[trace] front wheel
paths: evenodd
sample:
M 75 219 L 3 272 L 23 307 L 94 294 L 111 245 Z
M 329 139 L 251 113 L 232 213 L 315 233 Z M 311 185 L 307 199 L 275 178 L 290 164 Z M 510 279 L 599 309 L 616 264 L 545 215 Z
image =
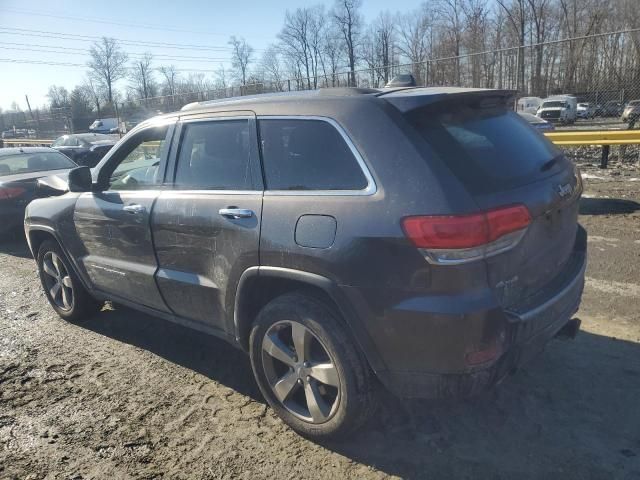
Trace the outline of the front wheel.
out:
M 57 242 L 50 240 L 45 240 L 38 250 L 37 261 L 40 279 L 48 301 L 59 316 L 66 320 L 75 321 L 85 318 L 99 310 L 100 304 L 90 296 L 71 267 L 69 261 Z
M 366 421 L 374 410 L 374 380 L 365 359 L 336 313 L 330 306 L 312 296 L 300 293 L 289 293 L 274 299 L 261 310 L 252 329 L 250 339 L 250 353 L 252 368 L 260 390 L 276 413 L 295 431 L 314 440 L 323 440 L 340 437 L 352 432 Z

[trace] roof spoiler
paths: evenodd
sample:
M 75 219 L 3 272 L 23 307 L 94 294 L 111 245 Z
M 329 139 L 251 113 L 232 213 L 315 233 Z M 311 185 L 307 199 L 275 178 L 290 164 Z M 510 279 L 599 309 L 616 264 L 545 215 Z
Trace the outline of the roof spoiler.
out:
M 405 113 L 431 105 L 446 102 L 456 102 L 476 104 L 479 106 L 499 106 L 511 107 L 517 95 L 517 91 L 511 90 L 481 89 L 441 88 L 443 89 L 412 88 L 408 89 L 395 90 L 388 93 L 384 92 L 378 96 L 382 98 L 391 104 L 403 113 Z

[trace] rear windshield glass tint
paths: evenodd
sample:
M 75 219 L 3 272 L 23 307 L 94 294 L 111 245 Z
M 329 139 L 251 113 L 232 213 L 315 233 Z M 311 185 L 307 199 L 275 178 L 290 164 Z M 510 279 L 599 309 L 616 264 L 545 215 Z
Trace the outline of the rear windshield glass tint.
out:
M 78 166 L 65 156 L 56 152 L 39 152 L 37 153 L 26 153 L 14 155 L 0 156 L 0 176 L 3 176 L 41 171 L 65 169 L 70 169 Z
M 536 180 L 546 169 L 546 163 L 562 154 L 560 151 L 531 127 L 527 122 L 514 112 L 498 108 L 475 108 L 459 104 L 435 110 L 425 110 L 409 113 L 408 117 L 410 121 L 440 158 L 472 193 L 480 193 L 489 191 L 510 189 Z

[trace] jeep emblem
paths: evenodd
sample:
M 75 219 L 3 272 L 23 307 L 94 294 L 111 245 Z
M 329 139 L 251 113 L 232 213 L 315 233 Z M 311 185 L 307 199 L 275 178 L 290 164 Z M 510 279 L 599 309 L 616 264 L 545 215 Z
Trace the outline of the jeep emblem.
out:
M 562 185 L 558 185 L 557 190 L 558 194 L 563 198 L 570 195 L 573 191 L 573 188 L 570 183 L 569 183 Z

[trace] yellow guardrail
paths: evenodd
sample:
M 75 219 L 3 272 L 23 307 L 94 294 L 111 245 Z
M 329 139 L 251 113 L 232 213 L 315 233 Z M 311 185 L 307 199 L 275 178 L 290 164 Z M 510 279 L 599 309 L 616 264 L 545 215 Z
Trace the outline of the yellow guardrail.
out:
M 615 131 L 562 131 L 546 132 L 544 135 L 556 145 L 615 145 L 640 144 L 640 130 L 619 130 Z
M 612 131 L 576 131 L 546 132 L 545 135 L 550 141 L 559 146 L 572 146 L 595 145 L 602 146 L 602 152 L 600 168 L 607 169 L 611 145 L 625 145 L 640 144 L 640 130 L 620 130 Z
M 20 138 L 18 139 L 1 139 L 0 144 L 4 144 L 5 147 L 20 146 L 47 146 L 52 144 L 54 140 L 48 139 L 34 139 Z

